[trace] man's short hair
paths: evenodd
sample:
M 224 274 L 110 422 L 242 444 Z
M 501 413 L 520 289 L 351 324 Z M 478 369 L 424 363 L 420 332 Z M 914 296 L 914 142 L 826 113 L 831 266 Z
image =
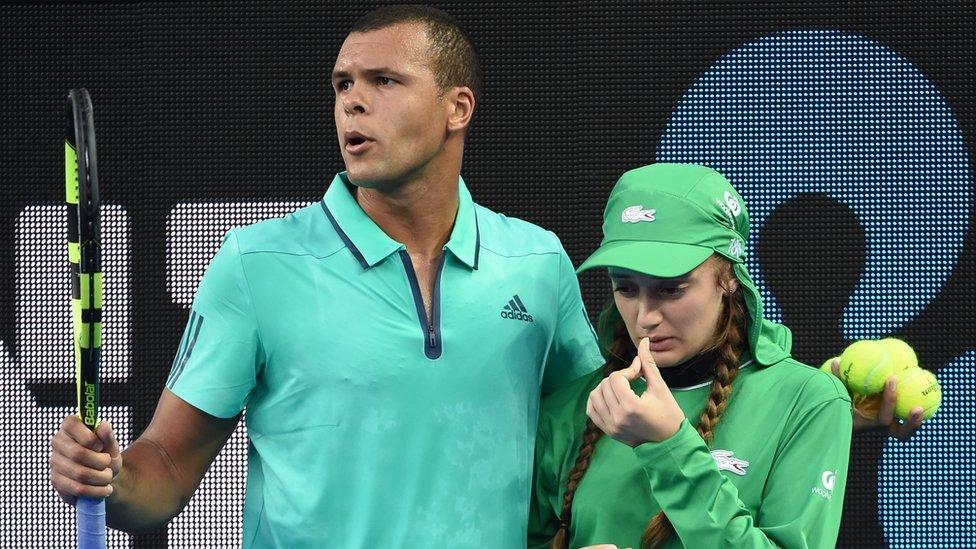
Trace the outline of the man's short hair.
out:
M 418 5 L 394 5 L 379 8 L 364 15 L 350 28 L 350 33 L 361 33 L 378 30 L 405 23 L 418 23 L 424 26 L 428 37 L 431 56 L 431 66 L 435 81 L 442 92 L 454 86 L 465 86 L 471 89 L 476 98 L 480 98 L 483 77 L 480 62 L 470 39 L 454 18 L 446 12 L 433 7 Z

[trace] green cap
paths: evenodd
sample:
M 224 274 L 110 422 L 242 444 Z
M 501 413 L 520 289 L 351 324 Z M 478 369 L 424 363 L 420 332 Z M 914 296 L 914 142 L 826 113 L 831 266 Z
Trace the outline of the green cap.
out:
M 628 171 L 622 175 L 612 190 L 604 212 L 603 239 L 598 249 L 579 267 L 578 272 L 600 267 L 618 267 L 657 277 L 672 278 L 688 273 L 716 253 L 732 261 L 734 274 L 742 287 L 750 316 L 749 339 L 754 358 L 762 364 L 771 364 L 787 357 L 792 343 L 788 328 L 764 320 L 762 300 L 744 265 L 750 225 L 747 209 L 740 195 L 720 172 L 705 166 L 689 164 L 658 163 Z
M 597 267 L 621 267 L 658 277 L 676 277 L 691 271 L 714 253 L 718 253 L 737 263 L 743 263 L 749 228 L 748 214 L 741 197 L 722 174 L 708 167 L 696 165 L 659 163 L 635 169 L 623 174 L 611 192 L 604 214 L 603 239 L 599 248 L 584 262 L 579 271 Z

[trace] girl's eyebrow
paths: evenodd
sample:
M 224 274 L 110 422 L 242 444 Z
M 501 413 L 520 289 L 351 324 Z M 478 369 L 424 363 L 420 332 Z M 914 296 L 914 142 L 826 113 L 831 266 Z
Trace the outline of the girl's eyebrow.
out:
M 610 273 L 609 275 L 612 280 L 619 281 L 635 281 L 636 277 L 630 274 L 626 273 Z

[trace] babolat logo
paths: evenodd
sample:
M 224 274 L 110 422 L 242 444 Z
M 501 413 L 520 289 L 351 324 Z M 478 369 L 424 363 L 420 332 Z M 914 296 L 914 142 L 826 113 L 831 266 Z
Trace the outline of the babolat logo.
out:
M 524 305 L 517 294 L 503 307 L 500 313 L 501 317 L 509 319 L 519 320 L 531 323 L 533 322 L 533 318 L 527 311 Z
M 94 427 L 97 421 L 96 417 L 95 394 L 95 385 L 87 382 L 84 385 L 84 398 L 85 396 L 84 408 L 85 412 L 83 421 L 86 425 Z

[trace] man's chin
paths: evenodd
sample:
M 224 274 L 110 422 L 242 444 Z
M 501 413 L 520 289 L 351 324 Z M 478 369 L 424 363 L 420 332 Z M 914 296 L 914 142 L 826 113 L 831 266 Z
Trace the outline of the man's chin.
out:
M 346 168 L 346 178 L 349 182 L 357 187 L 376 190 L 382 192 L 394 192 L 403 185 L 405 179 L 403 175 L 390 173 L 388 170 L 379 169 L 347 163 Z
M 346 165 L 346 179 L 352 184 L 358 187 L 367 188 L 381 188 L 385 187 L 384 182 L 384 177 L 376 170 L 372 170 L 365 166 L 354 164 L 350 166 L 348 162 Z

